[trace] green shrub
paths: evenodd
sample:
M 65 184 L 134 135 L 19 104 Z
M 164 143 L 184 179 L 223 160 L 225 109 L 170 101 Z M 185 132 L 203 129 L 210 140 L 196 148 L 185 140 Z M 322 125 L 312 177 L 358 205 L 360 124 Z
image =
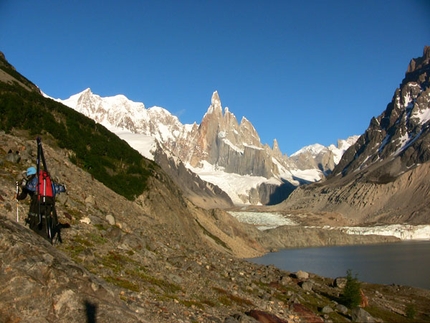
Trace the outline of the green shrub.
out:
M 411 304 L 406 305 L 405 311 L 406 317 L 410 319 L 414 319 L 416 314 L 416 310 L 414 305 L 410 303 Z
M 347 281 L 340 299 L 342 304 L 350 308 L 352 308 L 356 307 L 360 304 L 361 300 L 361 294 L 360 292 L 361 286 L 356 274 L 353 278 L 351 270 L 347 270 Z

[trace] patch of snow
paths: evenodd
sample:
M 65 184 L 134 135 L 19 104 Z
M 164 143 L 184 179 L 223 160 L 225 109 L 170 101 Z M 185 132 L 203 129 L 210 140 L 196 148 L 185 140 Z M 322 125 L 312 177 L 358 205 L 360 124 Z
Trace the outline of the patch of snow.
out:
M 322 179 L 322 174 L 320 170 L 316 169 L 308 169 L 304 170 L 296 169 L 295 170 L 291 170 L 291 174 L 293 175 L 293 179 L 300 180 L 306 182 L 316 182 Z
M 241 154 L 243 154 L 243 150 L 242 150 L 231 142 L 231 141 L 225 138 L 224 137 L 223 142 L 229 146 L 234 150 L 240 153 Z
M 340 229 L 348 234 L 365 235 L 375 235 L 390 236 L 394 236 L 402 240 L 430 240 L 430 225 L 418 225 L 396 224 L 391 225 L 385 225 L 370 227 L 344 227 Z
M 326 147 L 320 144 L 316 143 L 316 144 L 309 145 L 302 148 L 291 155 L 291 157 L 292 157 L 308 152 L 312 154 L 313 156 L 318 155 L 321 151 L 325 149 Z
M 424 109 L 424 110 L 419 112 L 415 114 L 414 113 L 414 117 L 416 116 L 420 121 L 421 126 L 422 125 L 426 123 L 426 122 L 430 120 L 430 109 Z
M 350 146 L 354 145 L 360 136 L 356 135 L 350 137 L 345 140 L 338 140 L 338 147 L 332 144 L 327 148 L 333 153 L 334 157 L 334 161 L 336 165 L 339 163 L 341 158 L 345 152 Z
M 218 134 L 218 138 L 225 138 L 226 136 L 226 132 L 224 131 L 220 131 Z
M 392 135 L 387 134 L 381 143 L 379 148 L 379 152 L 382 152 L 383 148 L 390 142 L 391 136 Z
M 245 143 L 243 145 L 252 149 L 259 150 L 264 150 L 264 148 L 258 147 L 254 145 L 250 145 Z
M 405 147 L 408 144 L 409 136 L 408 134 L 404 134 L 402 137 L 398 138 L 400 144 L 399 147 L 394 154 L 394 155 L 398 155 Z
M 269 181 L 264 177 L 260 176 L 242 175 L 224 172 L 222 168 L 210 164 L 206 161 L 201 161 L 201 167 L 193 167 L 187 163 L 186 167 L 198 175 L 203 180 L 218 186 L 229 195 L 235 205 L 240 205 L 249 204 L 249 201 L 244 201 L 243 196 L 249 196 L 249 191 L 251 188 L 255 188 L 262 183 Z
M 317 143 L 312 145 L 306 146 L 297 151 L 290 156 L 295 157 L 301 154 L 309 153 L 313 156 L 317 156 L 322 153 L 326 150 L 330 150 L 334 156 L 334 161 L 337 166 L 341 158 L 345 151 L 357 141 L 359 137 L 358 135 L 354 135 L 349 137 L 345 140 L 338 140 L 338 144 L 337 148 L 333 143 L 327 147 Z
M 231 215 L 236 218 L 239 222 L 244 223 L 255 225 L 259 230 L 266 230 L 275 228 L 279 226 L 286 225 L 297 225 L 297 223 L 292 220 L 285 217 L 281 214 L 277 213 L 263 212 L 227 212 Z
M 153 152 L 156 148 L 156 141 L 154 137 L 145 135 L 132 133 L 126 130 L 122 130 L 116 129 L 117 130 L 108 129 L 113 132 L 120 138 L 127 142 L 132 148 L 136 150 L 147 159 L 154 160 Z

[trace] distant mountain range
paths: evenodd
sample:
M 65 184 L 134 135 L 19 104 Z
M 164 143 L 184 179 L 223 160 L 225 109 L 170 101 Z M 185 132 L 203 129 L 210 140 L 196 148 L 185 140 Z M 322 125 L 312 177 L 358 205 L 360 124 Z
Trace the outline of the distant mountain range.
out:
M 275 139 L 272 147 L 262 144 L 257 131 L 249 120 L 243 117 L 239 123 L 233 113 L 227 108 L 223 109 L 218 92 L 212 94 L 211 103 L 199 124 L 181 124 L 178 118 L 162 107 L 146 108 L 143 103 L 134 102 L 121 95 L 103 98 L 86 89 L 82 92 L 74 95 L 65 100 L 57 100 L 110 129 L 146 157 L 165 165 L 166 170 L 174 168 L 176 173 L 179 168 L 184 167 L 204 180 L 218 187 L 228 195 L 234 204 L 275 204 L 281 202 L 299 185 L 318 181 L 329 175 L 350 145 L 354 144 L 359 136 L 353 136 L 345 140 L 339 140 L 338 146 L 332 145 L 327 147 L 317 144 L 305 147 L 289 157 L 281 152 Z M 184 179 L 178 177 L 177 182 L 182 183 Z

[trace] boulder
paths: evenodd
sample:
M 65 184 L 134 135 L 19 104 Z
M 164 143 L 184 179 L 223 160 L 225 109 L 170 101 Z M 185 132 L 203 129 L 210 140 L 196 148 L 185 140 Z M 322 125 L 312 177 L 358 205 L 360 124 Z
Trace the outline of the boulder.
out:
M 376 321 L 375 320 L 368 312 L 363 309 L 359 307 L 357 307 L 351 310 L 351 316 L 352 322 L 369 323 L 373 323 Z
M 345 306 L 341 304 L 337 304 L 335 308 L 336 311 L 344 315 L 346 315 L 348 312 L 348 308 Z
M 283 285 L 284 286 L 289 284 L 292 280 L 292 278 L 288 276 L 282 276 L 280 280 L 281 285 Z
M 312 291 L 312 290 L 314 283 L 311 281 L 304 281 L 301 285 L 302 289 L 306 291 Z

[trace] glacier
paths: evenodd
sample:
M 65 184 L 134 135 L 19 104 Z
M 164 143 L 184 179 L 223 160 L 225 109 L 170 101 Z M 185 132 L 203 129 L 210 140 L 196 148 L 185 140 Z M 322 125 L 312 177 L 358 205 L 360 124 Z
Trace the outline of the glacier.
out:
M 402 240 L 430 240 L 430 225 L 390 224 L 385 225 L 365 226 L 341 226 L 337 227 L 329 226 L 304 226 L 307 228 L 315 228 L 329 230 L 338 230 L 351 235 L 369 235 L 392 236 L 396 237 Z M 238 212 L 228 211 L 228 213 L 234 217 L 240 222 L 254 225 L 256 227 L 260 230 L 267 230 L 286 225 L 299 225 L 296 222 L 289 218 L 278 213 L 266 212 L 254 212 L 242 211 Z

